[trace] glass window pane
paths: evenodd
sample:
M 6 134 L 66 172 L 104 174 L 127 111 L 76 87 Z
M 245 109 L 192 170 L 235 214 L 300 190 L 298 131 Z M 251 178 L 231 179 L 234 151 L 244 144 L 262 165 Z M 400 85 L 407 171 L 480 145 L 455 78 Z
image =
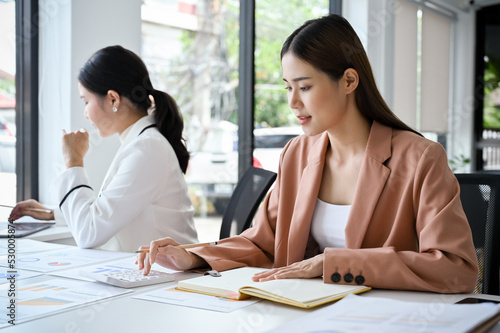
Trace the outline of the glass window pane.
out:
M 5 205 L 14 205 L 16 201 L 15 147 L 16 139 L 15 110 L 15 89 L 16 55 L 15 20 L 15 1 L 0 1 L 0 104 L 0 183 L 2 187 L 0 191 L 0 204 Z M 3 210 L 1 216 L 4 217 Z
M 496 4 L 497 5 L 487 6 L 477 11 L 476 54 L 477 55 L 476 64 L 480 71 L 475 81 L 476 86 L 474 91 L 476 92 L 475 110 L 478 114 L 482 114 L 482 119 L 476 119 L 481 122 L 474 128 L 482 128 L 482 133 L 474 133 L 477 139 L 476 148 L 482 149 L 482 154 L 477 157 L 476 162 L 476 168 L 486 170 L 500 170 L 500 44 L 498 43 L 500 32 L 500 5 Z
M 282 77 L 280 53 L 282 45 L 287 37 L 297 28 L 307 20 L 328 14 L 329 0 L 306 1 L 296 0 L 256 0 L 256 7 L 255 77 L 256 83 L 255 87 L 254 164 L 276 172 L 278 168 L 279 155 L 284 145 L 292 138 L 303 133 L 287 103 L 287 95 Z
M 145 0 L 142 7 L 143 34 L 142 56 L 150 72 L 155 88 L 166 91 L 175 98 L 183 115 L 185 124 L 185 133 L 191 158 L 186 177 L 192 201 L 198 216 L 213 213 L 222 213 L 231 195 L 238 178 L 237 121 L 238 54 L 239 50 L 239 0 L 214 1 L 208 0 Z
M 489 24 L 485 26 L 484 41 L 484 73 L 483 77 L 484 83 L 484 107 L 483 125 L 485 129 L 497 131 L 496 137 L 498 137 L 498 132 L 500 129 L 500 48 L 498 45 L 498 36 L 500 36 L 500 18 L 496 24 Z

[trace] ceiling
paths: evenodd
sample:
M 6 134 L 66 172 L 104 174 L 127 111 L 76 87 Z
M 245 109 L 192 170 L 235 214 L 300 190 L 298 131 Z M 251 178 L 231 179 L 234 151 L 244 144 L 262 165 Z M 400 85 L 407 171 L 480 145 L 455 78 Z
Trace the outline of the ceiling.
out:
M 500 4 L 500 0 L 440 0 L 439 2 L 445 3 L 453 7 L 458 8 L 462 10 L 468 10 L 472 8 L 478 9 L 478 8 L 482 7 L 496 4 Z

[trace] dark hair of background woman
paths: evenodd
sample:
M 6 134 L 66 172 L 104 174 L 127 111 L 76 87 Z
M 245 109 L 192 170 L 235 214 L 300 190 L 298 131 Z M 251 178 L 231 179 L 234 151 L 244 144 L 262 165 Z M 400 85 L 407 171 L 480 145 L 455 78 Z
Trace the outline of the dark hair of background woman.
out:
M 97 51 L 82 67 L 78 76 L 78 81 L 88 90 L 100 96 L 105 96 L 109 90 L 115 90 L 120 96 L 128 98 L 145 116 L 152 104 L 149 95 L 153 96 L 155 110 L 154 114 L 156 125 L 160 132 L 169 142 L 175 151 L 181 169 L 185 174 L 189 159 L 189 154 L 182 136 L 183 128 L 183 120 L 175 100 L 168 94 L 153 88 L 147 69 L 144 63 L 135 53 L 120 46 L 110 46 Z
M 361 42 L 354 30 L 347 20 L 338 15 L 333 14 L 306 22 L 289 36 L 283 45 L 281 52 L 281 59 L 288 52 L 329 75 L 332 80 L 337 81 L 342 77 L 346 69 L 353 68 L 359 73 L 359 84 L 355 92 L 356 104 L 362 115 L 371 121 L 375 120 L 389 127 L 410 131 L 420 134 L 401 121 L 388 107 L 377 88 L 370 64 Z

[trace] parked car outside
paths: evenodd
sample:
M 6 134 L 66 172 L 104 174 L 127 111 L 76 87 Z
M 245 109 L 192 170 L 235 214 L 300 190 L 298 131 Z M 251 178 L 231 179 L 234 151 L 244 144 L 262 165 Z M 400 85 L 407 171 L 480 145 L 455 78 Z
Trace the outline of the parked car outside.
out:
M 207 200 L 212 202 L 217 212 L 222 214 L 238 181 L 238 146 L 237 125 L 226 121 L 221 121 L 207 132 L 205 144 L 200 151 L 193 152 L 189 164 L 186 174 L 186 181 L 189 187 L 200 187 L 201 193 Z M 264 128 L 254 129 L 254 166 L 277 172 L 279 161 L 279 156 L 284 146 L 290 139 L 303 133 L 301 127 Z
M 278 171 L 279 161 L 279 157 L 284 146 L 293 138 L 302 134 L 303 132 L 300 126 L 295 126 L 291 127 L 258 128 L 254 130 L 254 148 L 253 157 L 261 164 L 264 169 L 276 172 Z
M 15 164 L 16 158 L 15 154 L 16 144 L 16 128 L 15 124 L 12 119 L 16 111 L 8 109 L 10 110 L 1 110 L 0 119 L 0 173 L 15 173 Z
M 0 173 L 15 173 L 15 164 L 16 158 L 15 154 L 16 144 L 16 139 L 14 136 L 6 135 L 0 135 Z
M 9 122 L 6 118 L 1 115 L 0 116 L 0 135 L 13 136 L 15 136 L 16 131 L 15 130 L 15 124 L 11 122 Z

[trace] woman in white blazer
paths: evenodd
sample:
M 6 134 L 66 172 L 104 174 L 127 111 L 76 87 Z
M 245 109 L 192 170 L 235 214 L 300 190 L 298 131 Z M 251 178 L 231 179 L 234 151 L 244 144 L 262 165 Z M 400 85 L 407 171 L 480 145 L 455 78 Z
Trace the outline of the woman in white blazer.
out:
M 121 145 L 109 169 L 99 192 L 91 188 L 84 167 L 83 159 L 89 148 L 89 136 L 86 130 L 67 133 L 63 131 L 63 155 L 67 170 L 56 180 L 55 186 L 60 201 L 59 209 L 51 210 L 34 200 L 29 200 L 18 203 L 9 217 L 14 220 L 26 215 L 41 219 L 65 219 L 78 245 L 83 248 L 97 248 L 119 251 L 134 251 L 141 245 L 161 236 L 169 236 L 186 243 L 198 242 L 193 220 L 194 211 L 187 193 L 187 188 L 183 175 L 187 167 L 189 155 L 182 137 L 183 121 L 174 99 L 167 93 L 155 90 L 152 86 L 146 66 L 136 54 L 120 46 L 111 46 L 98 51 L 83 65 L 78 77 L 80 95 L 85 104 L 85 116 L 99 132 L 100 136 L 107 137 L 116 134 L 120 136 Z M 48 213 L 34 211 L 30 208 L 40 208 L 52 211 Z

